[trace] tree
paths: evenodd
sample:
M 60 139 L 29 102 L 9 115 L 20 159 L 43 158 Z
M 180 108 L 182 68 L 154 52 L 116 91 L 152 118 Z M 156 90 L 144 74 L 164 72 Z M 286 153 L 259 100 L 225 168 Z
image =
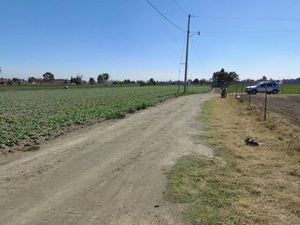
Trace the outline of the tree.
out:
M 201 86 L 208 83 L 209 82 L 205 79 L 201 79 L 199 82 Z
M 105 73 L 98 75 L 97 81 L 99 84 L 106 83 L 109 79 L 110 77 L 108 73 Z
M 36 81 L 37 79 L 34 77 L 29 77 L 28 79 L 28 83 L 32 83 Z
M 219 71 L 214 73 L 213 76 L 213 81 L 218 83 L 218 85 L 222 85 L 222 83 L 230 84 L 234 81 L 238 80 L 239 78 L 238 74 L 235 72 L 226 72 L 223 68 Z
M 74 84 L 78 85 L 82 84 L 82 75 L 77 75 L 74 79 L 72 76 L 70 82 L 72 83 L 76 83 Z
M 108 81 L 110 77 L 108 73 L 103 73 L 102 76 L 104 77 L 104 81 L 107 82 Z
M 104 83 L 103 82 L 103 77 L 101 73 L 99 76 L 98 74 L 97 80 L 98 84 Z
M 263 81 L 266 81 L 267 79 L 266 75 L 265 77 L 264 75 L 262 78 Z
M 194 79 L 192 83 L 195 84 L 199 84 L 199 79 L 195 78 L 197 79 Z
M 46 73 L 42 75 L 44 80 L 49 81 L 56 79 L 55 78 L 53 74 L 49 72 L 46 72 Z
M 14 83 L 20 85 L 21 83 L 21 79 L 17 78 L 13 78 L 12 81 Z
M 152 78 L 150 78 L 148 82 L 149 85 L 155 85 L 155 80 Z
M 136 82 L 141 86 L 146 86 L 146 85 L 145 81 L 139 80 Z
M 133 82 L 129 80 L 131 79 L 126 79 L 122 82 L 125 84 L 129 84 Z
M 89 80 L 89 83 L 92 85 L 94 85 L 96 82 L 94 78 L 92 76 Z

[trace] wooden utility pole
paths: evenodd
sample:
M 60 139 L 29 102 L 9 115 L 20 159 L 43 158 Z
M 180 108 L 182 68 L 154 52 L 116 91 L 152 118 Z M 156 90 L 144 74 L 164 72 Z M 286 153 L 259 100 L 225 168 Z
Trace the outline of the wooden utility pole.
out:
M 188 65 L 188 60 L 189 46 L 190 30 L 190 17 L 191 17 L 189 13 L 188 18 L 188 25 L 187 36 L 186 51 L 185 69 L 184 87 L 184 93 L 188 92 L 187 91 L 187 81 Z

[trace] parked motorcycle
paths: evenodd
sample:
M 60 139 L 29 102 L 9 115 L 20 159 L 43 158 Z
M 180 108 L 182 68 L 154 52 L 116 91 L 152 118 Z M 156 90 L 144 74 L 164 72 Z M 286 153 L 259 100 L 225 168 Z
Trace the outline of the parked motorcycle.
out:
M 227 89 L 226 88 L 222 88 L 221 91 L 221 98 L 226 98 L 227 96 Z

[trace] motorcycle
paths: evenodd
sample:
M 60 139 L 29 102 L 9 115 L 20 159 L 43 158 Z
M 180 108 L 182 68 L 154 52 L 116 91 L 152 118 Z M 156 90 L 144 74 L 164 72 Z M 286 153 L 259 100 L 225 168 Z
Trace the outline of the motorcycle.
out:
M 226 98 L 227 96 L 227 89 L 226 88 L 222 88 L 221 91 L 221 98 Z

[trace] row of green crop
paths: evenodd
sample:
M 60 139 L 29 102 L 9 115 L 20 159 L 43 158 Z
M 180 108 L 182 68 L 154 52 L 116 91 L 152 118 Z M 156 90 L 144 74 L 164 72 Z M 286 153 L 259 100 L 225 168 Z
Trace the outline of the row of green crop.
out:
M 167 87 L 135 87 L 113 88 L 82 88 L 78 89 L 34 90 L 4 92 L 0 93 L 0 145 L 3 149 L 6 146 L 13 146 L 18 144 L 24 140 L 36 140 L 42 137 L 50 136 L 55 132 L 61 129 L 76 125 L 84 124 L 88 122 L 122 117 L 128 112 L 143 109 L 178 95 L 177 86 L 169 86 Z M 199 93 L 208 91 L 209 87 L 198 87 L 189 87 L 189 93 Z

